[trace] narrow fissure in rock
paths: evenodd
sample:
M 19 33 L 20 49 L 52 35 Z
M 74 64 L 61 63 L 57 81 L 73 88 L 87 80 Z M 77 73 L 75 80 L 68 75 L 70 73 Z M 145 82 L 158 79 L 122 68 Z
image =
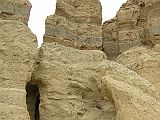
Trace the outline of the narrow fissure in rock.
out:
M 30 120 L 40 120 L 39 106 L 40 102 L 40 96 L 39 89 L 38 85 L 34 84 L 33 84 L 30 82 L 28 82 L 26 86 L 26 93 L 27 91 L 26 98 L 27 109 L 28 111 L 30 116 Z

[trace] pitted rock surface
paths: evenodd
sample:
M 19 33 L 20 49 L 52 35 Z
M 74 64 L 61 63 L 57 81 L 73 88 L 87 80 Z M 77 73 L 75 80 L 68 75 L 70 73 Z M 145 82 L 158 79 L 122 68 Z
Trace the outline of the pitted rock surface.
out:
M 57 0 L 57 5 L 55 15 L 52 15 L 47 18 L 46 23 L 46 30 L 44 38 L 45 43 L 46 42 L 57 42 L 57 43 L 65 46 L 72 47 L 79 49 L 90 49 L 94 50 L 99 49 L 97 50 L 102 50 L 102 28 L 101 24 L 102 20 L 101 14 L 101 5 L 99 0 L 84 0 L 80 1 L 74 0 Z
M 122 6 L 118 12 L 116 17 L 104 23 L 102 30 L 101 21 L 101 6 L 99 0 L 57 0 L 57 7 L 55 15 L 49 16 L 46 21 L 46 26 L 45 41 L 41 48 L 37 49 L 36 38 L 27 26 L 26 27 L 30 9 L 30 3 L 25 0 L 5 0 L 0 2 L 0 120 L 160 120 L 160 114 L 160 61 L 159 30 L 158 26 L 160 14 L 158 13 L 160 0 L 129 0 Z M 113 58 L 115 62 L 107 60 Z M 102 32 L 103 30 L 103 42 L 102 39 Z
M 22 22 L 27 25 L 28 23 L 29 17 L 31 6 L 31 5 L 28 0 L 1 0 L 0 3 L 0 19 L 7 20 L 14 20 Z
M 37 82 L 41 88 L 40 95 L 41 93 L 41 100 L 42 102 L 40 107 L 41 117 L 42 120 L 50 120 L 54 119 L 59 120 L 93 120 L 97 119 L 102 120 L 137 120 L 149 120 L 159 118 L 160 109 L 159 100 L 159 96 L 158 92 L 153 84 L 151 84 L 148 80 L 143 78 L 133 71 L 128 69 L 122 65 L 112 62 L 108 61 L 106 57 L 103 52 L 97 51 L 89 51 L 77 50 L 73 48 L 69 48 L 51 43 L 46 43 L 42 46 L 40 57 L 41 55 L 40 63 L 41 63 L 37 70 L 35 71 L 33 80 Z
M 112 59 L 127 50 L 135 46 L 145 46 L 152 47 L 156 44 L 160 44 L 160 29 L 159 25 L 160 15 L 159 8 L 160 10 L 159 4 L 160 6 L 160 0 L 153 0 L 155 1 L 147 0 L 129 0 L 124 4 L 123 4 L 119 11 L 118 11 L 116 16 L 114 19 L 107 21 L 103 24 L 103 50 L 106 54 L 106 55 Z
M 35 35 L 33 35 L 28 27 L 22 23 L 17 21 L 7 20 L 0 20 L 0 73 L 0 120 L 30 120 L 29 115 L 27 110 L 26 99 L 26 93 L 25 86 L 27 82 L 31 80 L 32 73 L 36 67 L 36 60 L 38 56 L 38 51 L 36 47 L 36 39 Z

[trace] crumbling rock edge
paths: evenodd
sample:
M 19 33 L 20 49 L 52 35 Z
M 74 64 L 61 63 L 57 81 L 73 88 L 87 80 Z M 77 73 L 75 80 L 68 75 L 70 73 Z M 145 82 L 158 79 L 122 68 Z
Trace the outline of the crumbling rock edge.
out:
M 159 77 L 160 73 L 159 71 L 160 61 L 159 43 L 151 49 L 149 49 L 142 47 L 136 47 L 128 49 L 115 59 L 115 62 L 109 61 L 105 53 L 99 50 L 80 50 L 73 48 L 76 46 L 68 47 L 63 46 L 51 41 L 50 43 L 45 42 L 40 49 L 37 49 L 36 38 L 30 30 L 25 24 L 23 17 L 28 17 L 27 15 L 23 16 L 20 16 L 16 22 L 15 16 L 9 20 L 5 18 L 0 20 L 0 77 L 0 120 L 32 120 L 36 119 L 45 120 L 120 120 L 155 120 L 160 119 L 160 100 Z M 71 13 L 69 8 L 66 7 L 68 5 L 67 0 L 64 2 L 66 11 L 57 11 L 58 16 L 49 20 L 58 21 L 55 19 L 60 19 L 59 23 L 47 22 L 53 25 L 57 25 L 57 28 L 71 31 L 72 37 L 81 35 L 82 31 L 73 31 L 76 30 L 65 26 L 72 24 L 79 26 L 84 30 L 86 30 L 83 40 L 94 32 L 95 32 L 94 40 L 101 35 L 101 31 L 96 32 L 94 28 L 102 29 L 97 23 L 99 20 L 94 22 L 94 24 L 91 23 L 92 20 L 85 19 L 85 22 L 81 22 L 82 18 Z M 80 1 L 75 4 L 80 8 L 83 8 L 83 2 Z M 68 34 L 55 32 L 62 41 L 61 35 L 67 36 Z M 84 14 L 84 18 L 88 18 L 88 11 Z M 93 5 L 100 7 L 96 4 L 97 0 L 94 0 Z M 132 5 L 133 1 L 129 0 L 127 4 Z M 72 14 L 76 20 L 70 19 Z M 98 45 L 94 42 L 92 47 Z M 83 45 L 91 45 L 87 43 L 83 43 Z M 58 8 L 62 8 L 61 4 Z M 29 11 L 28 7 L 25 11 Z M 82 9 L 82 13 L 86 9 Z M 63 16 L 67 13 L 68 16 Z M 100 36 L 100 41 L 103 39 Z M 87 49 L 89 48 L 83 47 L 83 48 Z M 138 0 L 135 4 L 137 5 Z
M 43 43 L 41 50 L 36 48 L 36 41 L 35 37 L 28 28 L 24 24 L 10 20 L 0 20 L 1 30 L 1 49 L 1 61 L 0 88 L 0 92 L 1 96 L 0 101 L 1 106 L 0 113 L 1 114 L 0 118 L 4 120 L 17 119 L 30 120 L 30 117 L 35 109 L 30 103 L 30 100 L 36 100 L 36 96 L 40 94 L 39 114 L 40 120 L 50 120 L 54 119 L 61 120 L 92 120 L 96 119 L 105 120 L 107 119 L 112 120 L 150 120 L 159 118 L 160 109 L 159 98 L 159 93 L 156 87 L 146 79 L 140 76 L 135 72 L 117 63 L 109 61 L 104 53 L 98 50 L 80 50 L 59 45 L 56 43 Z M 27 82 L 31 83 L 30 89 L 33 93 L 32 87 L 36 84 L 40 93 L 30 94 L 27 91 L 27 98 L 25 90 Z M 6 34 L 10 33 L 10 36 L 6 36 Z M 22 34 L 18 34 L 20 30 Z M 160 53 L 156 52 L 157 56 Z M 27 100 L 27 104 L 24 102 Z M 155 55 L 151 52 L 150 54 Z

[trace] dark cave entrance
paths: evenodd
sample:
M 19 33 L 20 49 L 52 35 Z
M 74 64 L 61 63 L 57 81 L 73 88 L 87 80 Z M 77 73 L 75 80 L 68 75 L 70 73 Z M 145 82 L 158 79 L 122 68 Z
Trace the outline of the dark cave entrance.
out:
M 28 82 L 26 86 L 26 93 L 27 91 L 26 98 L 27 109 L 28 111 L 30 116 L 30 120 L 40 120 L 39 106 L 40 102 L 40 97 L 39 88 L 37 84 L 33 84 L 32 82 Z

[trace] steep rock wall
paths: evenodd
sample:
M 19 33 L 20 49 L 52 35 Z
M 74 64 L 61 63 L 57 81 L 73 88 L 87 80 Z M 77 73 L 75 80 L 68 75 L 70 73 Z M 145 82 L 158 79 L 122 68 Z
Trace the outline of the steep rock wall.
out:
M 160 112 L 159 96 L 154 86 L 147 80 L 141 77 L 136 73 L 119 64 L 112 62 L 108 61 L 105 56 L 103 52 L 99 51 L 85 51 L 77 50 L 73 48 L 69 48 L 51 43 L 45 43 L 42 47 L 40 57 L 41 55 L 40 63 L 41 63 L 37 70 L 35 71 L 33 80 L 40 86 L 41 101 L 40 110 L 41 116 L 41 120 L 81 120 L 96 120 L 94 119 L 103 120 L 152 120 L 160 118 L 159 114 Z
M 48 39 L 39 50 L 36 47 L 36 38 L 31 32 L 21 17 L 17 20 L 15 16 L 10 18 L 10 15 L 0 19 L 0 102 L 0 120 L 40 120 L 70 120 L 160 120 L 160 108 L 159 73 L 159 43 L 152 50 L 144 48 L 134 48 L 125 52 L 117 58 L 117 63 L 107 60 L 107 56 L 101 51 L 97 50 L 78 50 L 74 48 L 85 49 L 98 49 L 102 48 L 99 40 L 93 42 L 96 37 L 101 40 L 102 31 L 100 26 L 101 16 L 99 13 L 100 7 L 99 1 L 93 1 L 85 0 L 81 1 L 69 0 L 58 0 L 56 14 L 47 18 L 46 27 L 50 36 L 47 38 L 45 34 L 45 39 Z M 109 37 L 111 44 L 106 48 L 111 51 L 109 52 L 112 58 L 125 50 L 120 51 L 121 49 L 118 30 L 130 30 L 131 26 L 134 26 L 134 19 L 132 22 L 129 18 L 131 12 L 127 12 L 128 18 L 123 16 L 123 12 L 119 14 L 118 19 L 116 18 L 108 22 L 107 27 L 103 26 L 103 31 L 106 31 L 103 37 Z M 144 3 L 136 0 L 132 1 L 128 1 L 121 9 L 134 4 L 144 8 Z M 147 39 L 142 44 L 152 45 L 153 40 L 158 41 L 157 34 L 153 36 L 156 39 Z M 148 24 L 141 15 L 140 25 L 144 24 Z M 70 35 L 74 38 L 73 43 L 69 44 Z M 148 1 L 150 0 L 144 2 L 146 3 L 158 3 L 157 1 Z M 151 15 L 150 19 L 160 15 L 156 14 Z M 61 39 L 62 45 L 52 42 L 54 41 L 59 42 Z M 122 35 L 121 39 L 125 39 L 126 35 Z M 150 12 L 157 9 L 153 8 L 148 11 Z M 114 49 L 116 54 L 111 54 Z M 119 19 L 121 19 L 122 23 L 118 23 Z M 128 49 L 128 43 L 124 45 Z M 131 10 L 130 7 L 124 10 Z M 87 37 L 88 42 L 83 38 Z M 123 19 L 129 19 L 129 20 L 123 21 Z M 148 32 L 144 32 L 149 36 Z M 120 25 L 122 28 L 118 29 Z M 74 35 L 71 31 L 74 31 Z M 115 43 L 112 43 L 113 39 Z M 126 11 L 124 13 L 126 16 Z M 78 37 L 82 39 L 77 39 Z
M 35 67 L 36 59 L 38 56 L 38 52 L 36 48 L 36 38 L 31 32 L 28 27 L 21 23 L 21 22 L 9 20 L 0 20 L 0 72 L 0 120 L 30 120 L 29 117 L 26 104 L 26 92 L 25 87 L 27 82 L 31 79 L 32 73 L 34 71 Z
M 101 20 L 102 22 L 101 13 L 101 8 L 100 1 L 98 0 L 85 0 L 81 1 L 75 0 L 58 0 L 57 2 L 57 6 L 55 14 L 48 17 L 46 21 L 46 30 L 44 38 L 45 43 L 46 42 L 56 42 L 63 45 L 80 49 L 102 49 L 102 33 Z
M 20 21 L 27 25 L 28 24 L 29 16 L 31 5 L 28 0 L 1 0 L 0 3 L 0 19 L 7 20 L 13 20 Z
M 114 56 L 116 57 L 121 53 L 127 50 L 132 47 L 137 46 L 146 46 L 153 47 L 153 45 L 158 44 L 160 43 L 160 39 L 159 34 L 160 36 L 159 21 L 160 15 L 159 10 L 160 0 L 153 0 L 155 1 L 147 0 L 129 0 L 124 4 L 122 5 L 115 18 L 109 21 L 106 21 L 103 25 L 103 50 L 106 54 L 112 58 Z

